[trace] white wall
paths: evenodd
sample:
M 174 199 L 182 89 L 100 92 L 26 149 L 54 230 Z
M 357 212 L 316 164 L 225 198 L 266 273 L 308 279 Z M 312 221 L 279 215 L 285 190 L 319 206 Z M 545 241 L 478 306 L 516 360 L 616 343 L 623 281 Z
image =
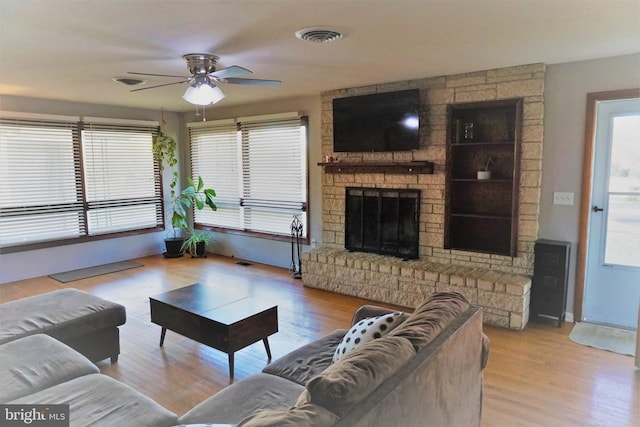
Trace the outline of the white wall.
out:
M 572 248 L 567 307 L 569 313 L 574 313 L 574 302 L 577 248 L 583 167 L 586 107 L 587 93 L 640 87 L 640 53 L 631 55 L 587 61 L 559 64 L 547 66 L 545 85 L 544 149 L 543 156 L 540 222 L 540 238 L 568 241 L 572 243 Z M 553 205 L 553 192 L 573 192 L 575 197 L 573 206 Z
M 309 179 L 309 237 L 320 244 L 322 236 L 321 201 L 321 180 L 320 167 L 316 164 L 321 161 L 320 120 L 321 101 L 319 96 L 314 96 L 280 100 L 235 107 L 213 106 L 207 110 L 206 119 L 211 120 L 257 115 L 297 111 L 309 117 L 308 173 Z M 208 250 L 219 254 L 271 265 L 287 268 L 291 266 L 291 243 L 226 233 L 215 233 L 214 241 Z M 203 119 L 190 113 L 184 115 L 183 119 L 185 123 L 201 120 Z M 188 158 L 187 148 L 185 143 L 183 158 Z
M 145 256 L 163 253 L 165 232 L 158 232 L 122 237 L 23 252 L 0 254 L 0 283 L 5 283 L 40 276 Z M 0 101 L 0 110 L 47 114 L 83 116 L 160 121 L 160 111 L 135 109 L 118 107 L 7 96 L 1 96 Z M 173 113 L 164 113 L 167 124 L 167 133 L 177 136 L 180 128 L 180 115 Z M 165 179 L 165 185 L 171 180 Z

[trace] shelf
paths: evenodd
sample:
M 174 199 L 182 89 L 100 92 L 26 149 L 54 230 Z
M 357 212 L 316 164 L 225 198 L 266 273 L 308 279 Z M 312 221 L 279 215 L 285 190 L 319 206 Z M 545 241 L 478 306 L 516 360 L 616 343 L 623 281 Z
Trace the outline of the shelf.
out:
M 506 147 L 514 145 L 514 141 L 482 141 L 476 142 L 470 141 L 468 142 L 457 142 L 451 143 L 452 147 L 466 147 L 470 148 L 472 147 L 477 148 L 480 146 L 504 146 Z
M 459 213 L 452 213 L 451 215 L 452 217 L 467 218 L 488 219 L 493 220 L 510 221 L 512 217 L 508 216 L 500 215 L 479 214 Z
M 326 162 L 318 163 L 319 166 L 323 166 L 326 173 L 331 173 L 335 174 L 344 173 L 385 173 L 408 174 L 433 174 L 434 166 L 433 162 L 425 161 L 393 162 L 341 162 Z
M 500 178 L 484 180 L 480 180 L 476 178 L 452 178 L 451 181 L 454 182 L 468 182 L 489 183 L 511 183 L 514 181 L 511 179 L 500 179 Z
M 522 99 L 505 100 L 447 105 L 447 121 L 448 125 L 447 144 L 445 220 L 444 248 L 517 256 L 519 157 L 521 139 Z M 490 159 L 491 179 L 478 181 L 476 173 L 488 167 Z M 465 133 L 472 135 L 470 139 L 464 139 Z

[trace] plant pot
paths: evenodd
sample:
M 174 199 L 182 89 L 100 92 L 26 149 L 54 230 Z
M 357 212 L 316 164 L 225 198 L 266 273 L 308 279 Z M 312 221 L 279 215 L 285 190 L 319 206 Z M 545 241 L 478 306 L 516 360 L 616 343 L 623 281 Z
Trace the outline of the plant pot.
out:
M 184 241 L 184 239 L 180 237 L 174 238 L 168 238 L 164 240 L 165 244 L 166 251 L 163 255 L 167 258 L 174 258 L 181 257 L 185 254 L 181 250 L 182 245 Z
M 196 249 L 195 253 L 191 253 L 192 257 L 205 258 L 206 258 L 206 243 L 204 242 L 198 242 L 196 245 Z
M 491 179 L 491 171 L 477 171 L 477 179 L 480 180 L 487 180 Z

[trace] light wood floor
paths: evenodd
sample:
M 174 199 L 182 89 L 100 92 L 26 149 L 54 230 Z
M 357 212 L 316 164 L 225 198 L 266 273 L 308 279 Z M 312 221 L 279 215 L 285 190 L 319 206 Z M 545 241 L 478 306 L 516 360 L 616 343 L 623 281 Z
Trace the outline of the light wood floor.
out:
M 238 260 L 210 255 L 207 259 L 167 259 L 157 256 L 138 259 L 143 267 L 63 284 L 47 277 L 43 277 L 0 285 L 0 303 L 65 287 L 74 287 L 126 305 L 128 320 L 121 330 L 121 356 L 114 366 L 106 360 L 98 364 L 102 372 L 131 386 L 179 415 L 229 384 L 227 355 L 168 331 L 163 349 L 159 347 L 160 327 L 150 322 L 148 296 L 197 282 L 217 283 L 246 289 L 252 296 L 278 303 L 280 332 L 269 338 L 274 359 L 337 328 L 348 328 L 353 311 L 367 301 L 303 287 L 300 280 L 294 280 L 286 270 L 257 264 L 242 266 L 237 264 Z M 483 427 L 541 426 L 586 426 L 609 427 L 640 426 L 640 370 L 634 369 L 633 358 L 578 345 L 569 340 L 570 324 L 557 328 L 551 326 L 531 324 L 522 332 L 486 326 L 485 331 L 492 341 L 491 353 L 484 374 Z M 259 342 L 235 354 L 235 376 L 237 381 L 260 371 L 267 363 L 264 346 Z

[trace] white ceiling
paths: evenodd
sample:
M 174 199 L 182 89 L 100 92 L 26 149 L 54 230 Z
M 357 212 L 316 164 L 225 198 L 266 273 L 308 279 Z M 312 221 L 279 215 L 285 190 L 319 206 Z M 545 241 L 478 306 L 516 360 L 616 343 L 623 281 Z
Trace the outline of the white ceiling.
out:
M 194 107 L 181 98 L 187 84 L 177 85 L 131 93 L 128 87 L 112 82 L 111 77 L 127 77 L 127 71 L 180 75 L 188 75 L 182 54 L 198 52 L 220 55 L 219 68 L 236 64 L 254 71 L 253 78 L 283 80 L 279 87 L 220 85 L 228 96 L 218 106 L 318 94 L 326 90 L 489 69 L 500 67 L 541 62 L 551 64 L 614 56 L 640 52 L 640 0 L 206 0 L 0 0 L 0 94 L 176 111 L 190 111 Z M 346 33 L 343 40 L 329 44 L 318 44 L 295 39 L 295 30 L 315 26 L 328 26 Z M 147 86 L 175 81 L 167 78 L 148 78 Z

